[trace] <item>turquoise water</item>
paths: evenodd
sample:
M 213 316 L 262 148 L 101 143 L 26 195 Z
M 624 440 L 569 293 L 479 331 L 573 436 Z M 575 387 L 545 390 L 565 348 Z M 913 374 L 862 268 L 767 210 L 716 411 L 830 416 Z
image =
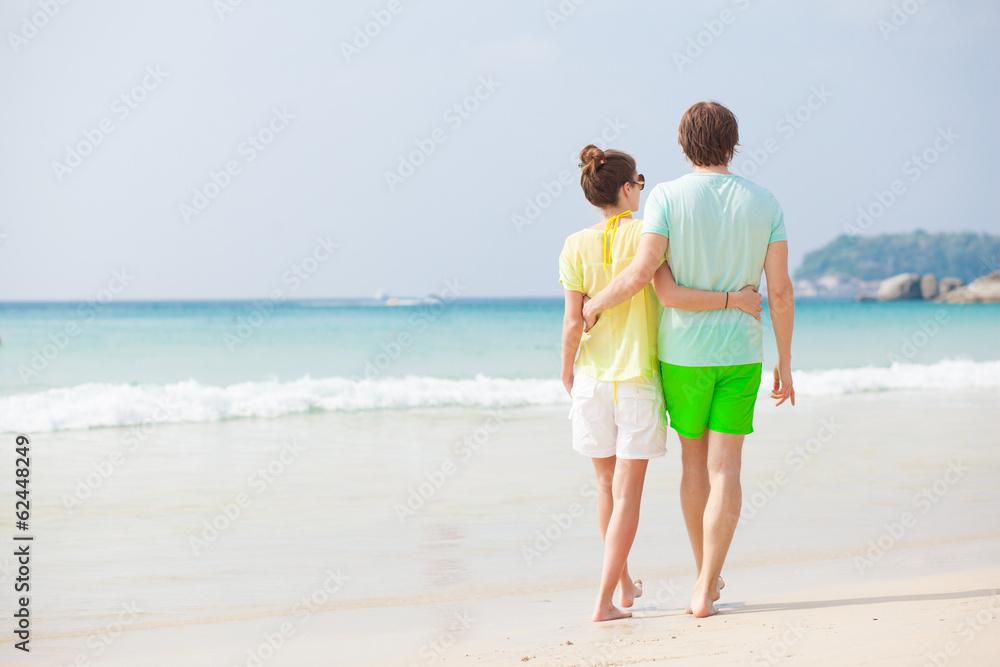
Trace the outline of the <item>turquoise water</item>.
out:
M 5 394 L 79 385 L 86 382 L 163 383 L 190 380 L 215 385 L 271 379 L 289 381 L 304 377 L 370 379 L 412 376 L 458 379 L 482 375 L 498 378 L 558 378 L 562 303 L 556 300 L 468 300 L 392 307 L 369 302 L 298 302 L 264 306 L 252 302 L 130 303 L 104 305 L 98 313 L 77 304 L 0 304 L 0 391 Z M 979 304 L 958 306 L 911 302 L 881 303 L 803 300 L 797 306 L 792 367 L 803 370 L 888 366 L 894 359 L 922 364 L 958 358 L 979 362 L 1000 359 L 1000 306 Z M 773 340 L 765 310 L 765 356 L 773 360 Z
M 297 413 L 452 406 L 485 408 L 522 405 L 555 405 L 568 401 L 559 381 L 562 304 L 556 300 L 468 300 L 452 302 L 426 301 L 391 306 L 376 301 L 175 303 L 122 303 L 96 308 L 94 304 L 2 304 L 0 308 L 0 431 L 32 432 L 131 425 L 147 422 L 206 422 L 249 417 L 275 418 Z M 996 346 L 1000 325 L 1000 307 L 988 305 L 952 306 L 921 303 L 865 303 L 806 300 L 798 304 L 793 349 L 796 392 L 803 396 L 903 390 L 955 390 L 1000 387 L 1000 363 Z M 774 362 L 773 337 L 765 315 L 765 370 Z

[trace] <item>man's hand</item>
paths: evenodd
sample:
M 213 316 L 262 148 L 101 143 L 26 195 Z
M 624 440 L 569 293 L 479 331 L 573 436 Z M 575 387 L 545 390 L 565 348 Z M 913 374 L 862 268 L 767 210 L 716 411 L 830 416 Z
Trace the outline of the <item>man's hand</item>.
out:
M 632 298 L 651 282 L 657 269 L 663 261 L 668 245 L 668 238 L 655 233 L 649 233 L 641 236 L 632 261 L 629 266 L 622 270 L 605 288 L 594 295 L 594 299 L 585 304 L 582 312 L 585 332 L 593 328 L 602 312 L 618 305 Z
M 786 401 L 790 399 L 792 407 L 795 405 L 795 395 L 792 380 L 792 376 L 789 362 L 780 362 L 775 365 L 773 373 L 774 381 L 772 390 L 770 397 L 777 400 L 776 406 L 779 406 Z
M 593 308 L 589 308 L 590 304 L 590 297 L 585 295 L 583 301 L 582 315 L 584 320 L 584 331 L 587 332 L 596 324 L 599 315 L 593 314 Z
M 574 374 L 572 370 L 562 375 L 562 382 L 568 394 L 572 397 L 572 390 L 574 383 Z
M 762 302 L 762 297 L 757 293 L 757 288 L 752 285 L 747 285 L 739 291 L 734 293 L 730 293 L 729 303 L 758 320 L 761 320 Z

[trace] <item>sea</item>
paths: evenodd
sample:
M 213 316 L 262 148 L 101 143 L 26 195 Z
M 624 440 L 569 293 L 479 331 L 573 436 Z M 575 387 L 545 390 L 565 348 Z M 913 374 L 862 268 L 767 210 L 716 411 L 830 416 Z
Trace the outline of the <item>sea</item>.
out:
M 0 303 L 0 431 L 42 432 L 136 425 L 152 417 L 159 401 L 170 401 L 170 409 L 154 417 L 160 422 L 193 423 L 252 417 L 269 418 L 334 411 L 391 410 L 446 406 L 483 407 L 560 404 L 568 401 L 559 381 L 562 302 L 549 299 L 460 300 L 412 299 L 387 304 L 384 300 L 273 302 Z M 919 302 L 884 303 L 806 300 L 797 304 L 793 349 L 796 391 L 806 396 L 917 389 L 936 390 L 1000 386 L 1000 307 L 988 303 L 957 306 Z M 773 337 L 765 336 L 765 369 L 774 363 Z M 770 325 L 765 309 L 763 321 L 769 335 Z
M 134 604 L 133 627 L 161 627 L 253 617 L 504 595 L 550 587 L 596 586 L 601 561 L 590 462 L 571 451 L 567 396 L 559 380 L 562 301 L 550 299 L 432 299 L 0 304 L 0 436 L 10 450 L 0 463 L 0 485 L 14 507 L 16 436 L 30 441 L 31 534 L 35 556 L 33 612 L 38 636 L 74 658 L 98 659 L 100 633 Z M 961 540 L 998 532 L 1000 460 L 995 424 L 1000 402 L 1000 306 L 803 299 L 796 306 L 792 362 L 798 406 L 765 407 L 775 346 L 765 307 L 765 366 L 758 431 L 747 439 L 744 511 L 730 561 L 750 563 L 865 554 L 908 508 L 922 516 L 915 495 L 932 488 L 926 516 L 903 541 Z M 666 461 L 652 461 L 632 567 L 664 578 L 689 574 L 692 566 L 676 495 L 680 468 L 674 434 Z M 0 586 L 6 591 L 18 571 L 11 555 L 0 556 Z M 19 534 L 8 508 L 0 521 L 3 533 Z

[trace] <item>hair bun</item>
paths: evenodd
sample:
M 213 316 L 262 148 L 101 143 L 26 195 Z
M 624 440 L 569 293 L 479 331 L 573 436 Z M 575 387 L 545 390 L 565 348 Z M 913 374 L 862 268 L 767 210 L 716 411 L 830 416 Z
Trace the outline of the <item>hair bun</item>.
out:
M 584 174 L 588 176 L 594 174 L 597 170 L 605 161 L 606 157 L 604 151 L 591 143 L 581 150 L 580 157 L 580 166 Z

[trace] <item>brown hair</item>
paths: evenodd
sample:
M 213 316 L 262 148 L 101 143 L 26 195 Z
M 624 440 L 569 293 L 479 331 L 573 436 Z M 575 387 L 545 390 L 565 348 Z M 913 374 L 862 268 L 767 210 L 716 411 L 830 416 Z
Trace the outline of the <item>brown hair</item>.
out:
M 693 165 L 706 167 L 713 166 L 728 165 L 735 155 L 739 140 L 737 119 L 729 109 L 714 101 L 694 103 L 682 116 L 678 133 L 678 142 Z
M 621 151 L 611 150 L 604 151 L 590 143 L 580 152 L 581 185 L 588 201 L 595 206 L 602 207 L 614 206 L 618 203 L 619 189 L 627 182 L 631 182 L 636 172 L 636 161 L 629 155 Z

